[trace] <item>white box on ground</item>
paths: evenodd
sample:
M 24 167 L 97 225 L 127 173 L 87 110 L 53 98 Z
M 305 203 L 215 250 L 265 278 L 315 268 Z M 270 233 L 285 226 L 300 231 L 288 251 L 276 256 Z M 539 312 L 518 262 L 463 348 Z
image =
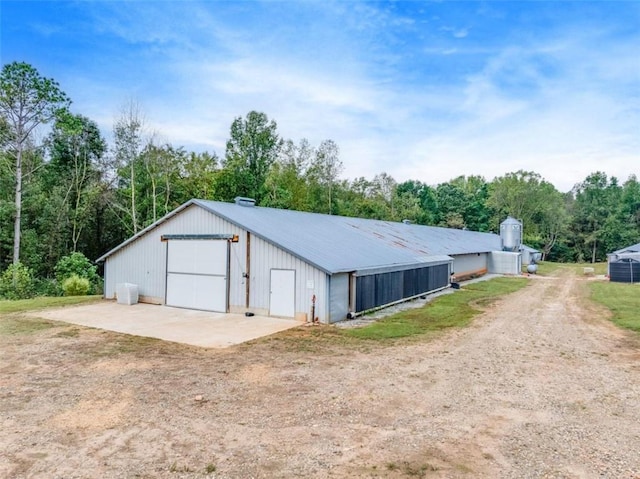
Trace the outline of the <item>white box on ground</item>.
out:
M 118 304 L 132 305 L 138 303 L 138 287 L 136 284 L 126 283 L 120 283 L 116 285 L 116 295 Z

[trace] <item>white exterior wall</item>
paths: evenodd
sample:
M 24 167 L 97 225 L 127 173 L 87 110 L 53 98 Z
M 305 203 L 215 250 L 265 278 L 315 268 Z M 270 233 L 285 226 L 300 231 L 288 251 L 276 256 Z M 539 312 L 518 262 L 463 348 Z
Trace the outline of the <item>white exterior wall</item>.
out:
M 495 251 L 490 254 L 489 267 L 489 273 L 502 274 L 520 275 L 522 268 L 522 258 L 520 253 L 513 252 Z
M 161 304 L 165 303 L 167 243 L 160 240 L 162 235 L 171 234 L 237 234 L 240 240 L 236 243 L 230 243 L 229 264 L 230 269 L 229 286 L 229 311 L 242 312 L 249 310 L 259 315 L 269 315 L 271 269 L 286 269 L 295 270 L 295 313 L 300 320 L 305 313 L 310 319 L 312 295 L 316 295 L 315 315 L 323 322 L 328 322 L 328 275 L 288 253 L 251 234 L 250 239 L 250 306 L 246 308 L 246 257 L 247 231 L 195 205 L 185 209 L 106 259 L 104 293 L 105 298 L 115 299 L 116 284 L 125 282 L 138 285 L 140 300 Z
M 307 319 L 311 320 L 312 295 L 316 296 L 315 316 L 322 322 L 328 322 L 328 275 L 322 271 L 308 264 L 258 237 L 251 235 L 250 244 L 250 303 L 253 311 L 259 314 L 268 314 L 270 297 L 270 269 L 287 269 L 296 271 L 295 280 L 295 308 L 296 316 L 301 319 L 306 313 Z
M 115 298 L 116 284 L 126 282 L 136 284 L 142 301 L 164 304 L 166 283 L 166 265 L 167 243 L 161 241 L 161 236 L 167 234 L 239 234 L 240 243 L 231 243 L 230 260 L 231 277 L 229 278 L 230 292 L 229 304 L 244 304 L 244 281 L 238 263 L 235 259 L 237 254 L 244 259 L 245 244 L 242 237 L 243 230 L 195 205 L 192 205 L 107 258 L 105 264 L 105 273 L 104 296 L 109 299 Z
M 458 255 L 452 256 L 454 259 L 453 266 L 453 270 L 457 276 L 462 276 L 466 274 L 477 273 L 486 273 L 488 268 L 488 253 L 481 253 L 479 254 L 474 254 Z

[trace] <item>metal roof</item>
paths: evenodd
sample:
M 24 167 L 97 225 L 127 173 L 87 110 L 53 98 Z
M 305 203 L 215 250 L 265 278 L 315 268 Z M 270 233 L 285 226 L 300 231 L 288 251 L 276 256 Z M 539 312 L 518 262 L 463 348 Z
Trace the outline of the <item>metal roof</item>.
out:
M 510 216 L 506 216 L 508 217 L 502 222 L 501 221 L 501 225 L 522 225 L 522 222 Z
M 240 227 L 330 274 L 344 272 L 361 271 L 393 267 L 404 268 L 411 265 L 431 264 L 448 260 L 447 256 L 489 252 L 501 249 L 500 237 L 495 234 L 378 220 L 347 217 L 254 206 L 243 206 L 238 204 L 194 199 L 184 204 L 166 216 L 98 259 L 102 261 L 139 237 L 189 206 L 196 205 Z
M 613 252 L 612 254 L 633 253 L 640 252 L 640 243 L 637 244 L 633 245 L 632 245 Z
M 520 251 L 525 251 L 531 253 L 539 253 L 539 250 L 537 250 L 527 245 L 523 244 L 521 244 L 520 247 Z
M 250 207 L 229 203 L 200 200 L 194 200 L 194 203 L 216 214 L 329 273 L 334 273 L 385 267 L 396 265 L 407 265 L 442 261 L 443 256 L 486 252 L 501 248 L 499 235 L 402 223 L 304 212 L 261 207 Z

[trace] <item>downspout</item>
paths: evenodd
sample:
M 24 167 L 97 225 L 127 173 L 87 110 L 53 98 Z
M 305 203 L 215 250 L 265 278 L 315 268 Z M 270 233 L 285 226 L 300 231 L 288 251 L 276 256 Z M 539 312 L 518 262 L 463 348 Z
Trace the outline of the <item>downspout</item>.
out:
M 246 238 L 246 259 L 245 282 L 245 305 L 247 309 L 250 307 L 250 265 L 251 267 L 250 260 L 250 249 L 251 239 L 250 232 L 247 231 Z

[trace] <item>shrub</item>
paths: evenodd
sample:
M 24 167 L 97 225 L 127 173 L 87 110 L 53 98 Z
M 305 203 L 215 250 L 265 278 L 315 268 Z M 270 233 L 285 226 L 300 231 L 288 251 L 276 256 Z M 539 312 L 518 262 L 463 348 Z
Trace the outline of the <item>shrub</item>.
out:
M 34 283 L 31 272 L 28 268 L 21 263 L 11 264 L 0 277 L 0 298 L 14 300 L 31 298 L 34 294 Z
M 55 279 L 50 278 L 46 278 L 42 279 L 36 278 L 34 281 L 34 292 L 36 296 L 42 296 L 53 297 L 62 296 L 63 292 L 60 283 Z
M 89 280 L 81 277 L 76 274 L 74 274 L 69 277 L 63 281 L 62 286 L 63 291 L 65 296 L 80 296 L 87 295 L 91 287 Z
M 98 293 L 101 288 L 101 279 L 97 272 L 97 267 L 90 262 L 88 258 L 79 252 L 75 252 L 67 256 L 61 258 L 55 266 L 55 275 L 58 283 L 63 285 L 65 280 L 69 278 L 74 274 L 81 278 L 88 279 L 90 286 L 90 291 Z

